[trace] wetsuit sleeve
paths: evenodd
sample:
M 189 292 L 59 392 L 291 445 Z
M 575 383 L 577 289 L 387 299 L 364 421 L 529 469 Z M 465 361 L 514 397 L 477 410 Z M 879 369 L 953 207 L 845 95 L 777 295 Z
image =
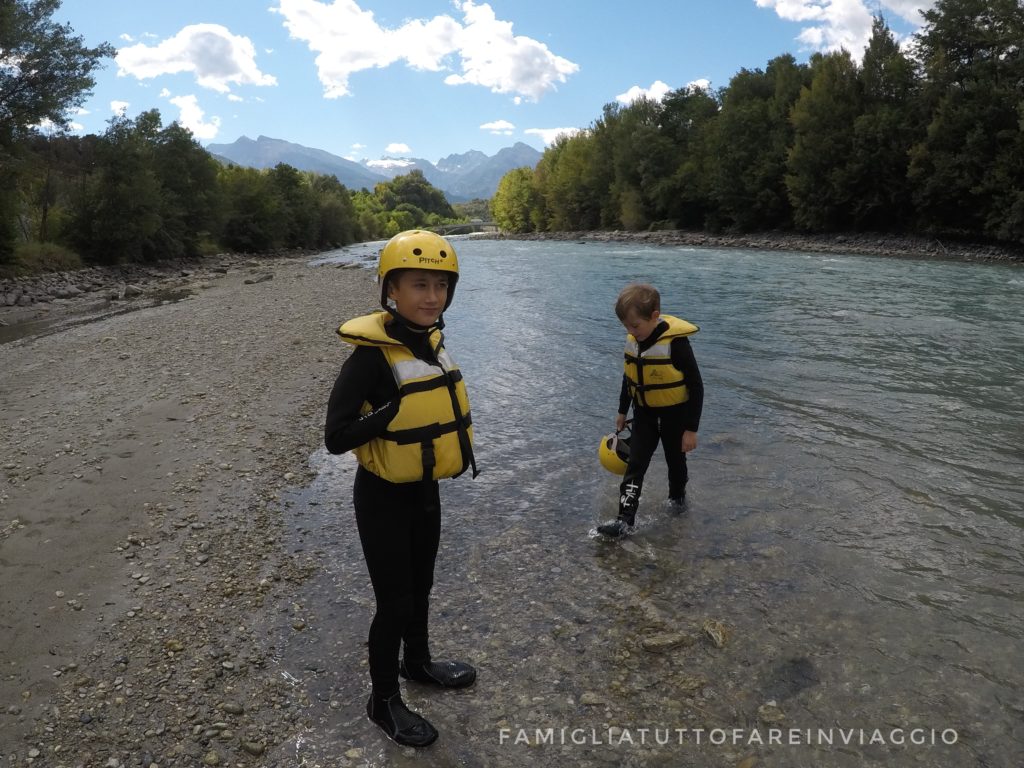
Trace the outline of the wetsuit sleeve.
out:
M 618 413 L 623 414 L 628 413 L 632 398 L 630 393 L 629 382 L 628 378 L 623 374 L 622 384 L 620 392 L 619 406 Z
M 330 395 L 325 425 L 325 446 L 330 453 L 339 454 L 349 451 L 383 434 L 399 408 L 398 388 L 382 352 L 378 348 L 360 346 L 355 349 L 343 365 Z M 369 402 L 373 409 L 364 415 L 359 412 L 364 402 Z
M 671 349 L 671 358 L 673 366 L 682 372 L 689 394 L 689 398 L 685 405 L 684 429 L 689 431 L 698 432 L 702 411 L 704 392 L 702 378 L 690 343 L 687 338 L 677 338 L 672 340 Z

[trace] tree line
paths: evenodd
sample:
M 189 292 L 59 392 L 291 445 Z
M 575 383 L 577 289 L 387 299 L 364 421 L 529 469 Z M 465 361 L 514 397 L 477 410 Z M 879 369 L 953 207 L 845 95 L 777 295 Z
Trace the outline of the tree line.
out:
M 812 55 L 806 65 L 787 55 L 776 56 L 764 69 L 740 70 L 723 89 L 682 88 L 657 101 L 643 99 L 626 106 L 610 103 L 586 131 L 557 139 L 534 168 L 514 169 L 502 178 L 492 202 L 493 219 L 504 229 L 518 232 L 666 228 L 748 231 L 786 229 L 809 232 L 884 231 L 1024 243 L 1024 6 L 1017 0 L 937 0 L 909 47 L 901 48 L 883 18 L 877 18 L 860 64 L 846 51 Z
M 107 44 L 89 48 L 69 27 L 51 20 L 61 0 L 15 0 L 0 4 L 0 268 L 49 259 L 55 265 L 144 261 L 199 254 L 224 249 L 254 253 L 293 248 L 319 249 L 387 237 L 405 229 L 442 224 L 459 218 L 441 191 L 432 186 L 419 170 L 359 191 L 349 190 L 333 176 L 301 171 L 283 163 L 271 169 L 254 169 L 219 163 L 177 122 L 164 127 L 158 110 L 148 110 L 131 119 L 125 113 L 111 119 L 103 135 L 72 136 L 62 129 L 68 112 L 82 103 L 95 83 L 93 73 L 115 51 Z

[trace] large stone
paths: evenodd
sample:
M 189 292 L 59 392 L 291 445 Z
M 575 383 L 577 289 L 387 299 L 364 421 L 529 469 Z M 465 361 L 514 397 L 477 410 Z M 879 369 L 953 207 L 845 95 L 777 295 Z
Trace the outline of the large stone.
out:
M 660 633 L 646 636 L 642 638 L 641 643 L 642 647 L 649 652 L 662 653 L 680 646 L 689 646 L 694 644 L 694 639 L 688 636 L 676 633 Z

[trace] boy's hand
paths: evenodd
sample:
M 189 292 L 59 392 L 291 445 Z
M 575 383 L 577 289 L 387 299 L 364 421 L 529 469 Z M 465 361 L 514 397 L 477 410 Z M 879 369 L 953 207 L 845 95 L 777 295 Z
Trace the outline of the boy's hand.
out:
M 692 431 L 684 431 L 682 438 L 682 452 L 687 453 L 693 450 L 697 447 L 697 433 Z
M 624 429 L 626 420 L 626 414 L 617 414 L 615 422 L 616 432 L 620 432 Z

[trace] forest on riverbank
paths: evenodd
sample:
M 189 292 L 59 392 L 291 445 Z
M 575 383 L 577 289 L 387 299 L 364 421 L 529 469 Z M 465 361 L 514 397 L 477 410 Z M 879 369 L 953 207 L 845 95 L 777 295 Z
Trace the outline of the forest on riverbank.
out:
M 704 229 L 711 232 L 792 231 L 814 233 L 869 231 L 988 241 L 1019 246 L 1024 238 L 1024 7 L 1017 0 L 939 0 L 923 14 L 925 23 L 912 40 L 898 42 L 882 18 L 875 19 L 872 35 L 860 63 L 847 51 L 813 54 L 805 65 L 786 53 L 769 61 L 765 69 L 741 70 L 719 91 L 691 86 L 669 93 L 662 101 L 640 100 L 629 105 L 609 104 L 587 130 L 558 138 L 535 168 L 519 168 L 503 176 L 492 204 L 495 221 L 509 232 L 549 232 L 583 230 Z

